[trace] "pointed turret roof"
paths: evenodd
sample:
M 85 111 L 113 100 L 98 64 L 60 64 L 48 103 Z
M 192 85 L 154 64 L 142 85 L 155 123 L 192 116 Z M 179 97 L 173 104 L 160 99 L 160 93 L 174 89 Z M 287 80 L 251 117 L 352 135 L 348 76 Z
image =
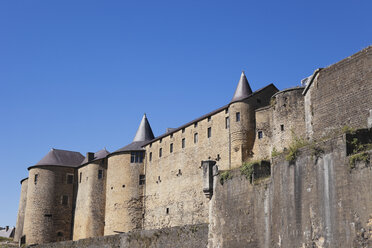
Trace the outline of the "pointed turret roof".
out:
M 136 151 L 143 150 L 142 146 L 149 141 L 154 139 L 155 138 L 150 125 L 146 116 L 146 114 L 144 114 L 142 119 L 135 136 L 132 143 L 114 152 L 132 151 Z
M 64 150 L 56 149 L 52 148 L 36 165 L 29 167 L 29 170 L 31 167 L 42 166 L 50 165 L 53 166 L 58 166 L 75 167 L 79 166 L 84 159 L 84 157 L 81 153 L 77 152 Z
M 133 140 L 133 142 L 144 141 L 148 141 L 154 139 L 154 135 L 151 128 L 147 118 L 146 114 L 144 114 L 138 129 L 135 136 Z
M 106 149 L 105 147 L 104 149 L 100 149 L 102 150 L 96 152 L 95 154 L 94 152 L 94 156 L 93 160 L 89 161 L 90 162 L 105 158 L 108 154 L 110 154 Z M 88 158 L 87 155 L 81 164 L 82 165 L 88 163 Z
M 232 102 L 238 101 L 246 98 L 253 93 L 247 79 L 245 75 L 244 70 L 241 75 L 240 79 L 233 97 L 231 101 Z

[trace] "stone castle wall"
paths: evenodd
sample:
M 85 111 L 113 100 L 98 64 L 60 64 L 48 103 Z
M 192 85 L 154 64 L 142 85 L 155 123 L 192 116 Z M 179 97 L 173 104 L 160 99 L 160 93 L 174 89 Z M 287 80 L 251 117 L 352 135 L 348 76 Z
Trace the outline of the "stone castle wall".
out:
M 17 218 L 16 227 L 14 237 L 14 241 L 18 242 L 23 234 L 23 230 L 25 214 L 27 198 L 28 178 L 21 180 L 21 193 Z
M 344 126 L 349 126 L 355 128 L 366 128 L 369 112 L 372 108 L 372 46 L 371 46 L 343 60 L 320 71 L 316 81 L 315 80 L 306 94 L 310 94 L 310 108 L 308 108 L 307 115 L 311 116 L 311 120 L 314 138 L 319 138 L 340 129 Z
M 115 234 L 119 232 L 126 232 L 142 228 L 143 185 L 139 185 L 139 178 L 141 174 L 144 174 L 143 169 L 143 163 L 131 163 L 131 152 L 125 152 L 123 153 L 113 154 L 108 157 L 107 178 L 106 189 L 105 226 L 104 235 L 108 235 Z
M 293 162 L 286 161 L 283 156 L 275 157 L 271 169 L 271 178 L 254 181 L 252 185 L 239 170 L 231 171 L 231 178 L 222 185 L 217 175 L 214 182 L 215 189 L 211 204 L 209 238 L 209 247 L 353 247 L 369 247 L 372 243 L 372 196 L 370 192 L 372 185 L 370 178 L 372 177 L 371 162 L 358 161 L 355 168 L 351 169 L 346 151 L 346 144 L 345 135 L 316 145 L 324 151 L 318 157 L 314 155 L 312 146 L 303 148 L 298 158 Z M 371 160 L 372 151 L 368 153 Z
M 76 241 L 69 241 L 33 246 L 33 248 L 159 248 L 157 247 L 166 248 L 172 248 L 176 247 L 189 248 L 207 248 L 208 224 L 201 224 L 199 225 L 193 225 L 152 230 L 133 231 L 133 232 L 107 236 L 84 239 Z
M 60 240 L 67 240 L 72 238 L 72 215 L 75 181 L 71 184 L 67 184 L 67 174 L 74 175 L 74 168 L 53 166 L 42 166 L 29 169 L 29 175 L 25 216 L 24 225 L 24 233 L 26 236 L 26 242 L 29 244 L 54 242 Z M 67 204 L 63 204 L 63 196 L 68 196 Z M 37 179 L 35 183 L 35 175 L 37 175 Z
M 80 167 L 77 171 L 77 183 L 78 187 L 76 199 L 76 204 L 74 218 L 73 240 L 99 236 L 103 236 L 104 232 L 105 212 L 106 193 L 107 163 L 106 159 L 95 161 Z M 102 170 L 102 177 L 99 179 L 99 171 Z

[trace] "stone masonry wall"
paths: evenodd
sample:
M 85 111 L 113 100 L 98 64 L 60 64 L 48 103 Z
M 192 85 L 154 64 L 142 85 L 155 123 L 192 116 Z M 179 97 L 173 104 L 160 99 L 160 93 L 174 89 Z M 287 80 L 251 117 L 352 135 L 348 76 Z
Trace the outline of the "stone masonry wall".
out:
M 142 228 L 143 186 L 139 184 L 139 176 L 144 173 L 143 170 L 143 163 L 131 163 L 131 156 L 130 152 L 115 154 L 108 157 L 107 178 L 106 189 L 105 226 L 104 235 L 111 235 L 120 232 L 126 232 Z
M 81 167 L 78 170 L 77 176 L 78 186 L 75 211 L 73 237 L 74 240 L 92 237 L 103 236 L 104 232 L 105 211 L 106 189 L 106 181 L 107 175 L 106 171 L 107 165 L 105 159 L 92 162 Z M 102 178 L 98 178 L 98 170 L 103 170 Z
M 21 194 L 19 204 L 17 219 L 15 232 L 14 237 L 14 241 L 18 242 L 23 234 L 23 230 L 25 214 L 27 198 L 28 178 L 27 178 L 21 181 Z
M 58 240 L 67 240 L 72 238 L 72 213 L 75 181 L 71 184 L 67 183 L 67 174 L 74 175 L 74 168 L 54 166 L 40 166 L 29 170 L 29 175 L 25 216 L 24 227 L 24 233 L 26 236 L 26 243 L 30 244 L 54 242 Z M 68 197 L 67 204 L 62 204 L 62 199 L 64 195 Z M 37 174 L 37 181 L 35 184 L 35 176 Z
M 372 167 L 370 162 L 359 161 L 352 170 L 349 164 L 349 159 L 346 155 L 346 146 L 345 135 L 316 145 L 324 152 L 314 153 L 314 148 L 308 147 L 301 149 L 299 157 L 293 162 L 284 161 L 283 156 L 275 157 L 271 169 L 271 178 L 262 180 L 252 185 L 245 177 L 241 175 L 239 170 L 231 171 L 232 179 L 225 181 L 222 186 L 216 176 L 215 189 L 210 206 L 210 214 L 209 247 L 346 247 L 372 247 L 372 195 L 370 194 L 372 186 Z M 369 158 L 371 161 L 372 151 L 369 151 Z
M 199 225 L 194 225 L 178 227 L 166 228 L 155 230 L 132 231 L 134 232 L 94 238 L 84 239 L 77 241 L 68 241 L 35 246 L 32 248 L 159 248 L 172 248 L 176 247 L 189 248 L 203 248 L 207 247 L 208 237 L 208 224 L 201 224 Z
M 271 157 L 272 145 L 273 134 L 272 129 L 272 120 L 273 110 L 271 106 L 267 106 L 256 110 L 255 114 L 256 126 L 255 141 L 253 149 L 253 160 L 258 160 L 267 159 Z M 262 132 L 262 136 L 263 137 L 259 138 L 259 132 Z
M 326 135 L 336 129 L 337 130 L 346 125 L 356 128 L 366 128 L 369 112 L 372 108 L 372 46 L 371 46 L 343 60 L 320 71 L 316 81 L 314 81 L 307 93 L 311 95 L 311 106 L 308 111 L 312 114 L 312 121 L 314 136 L 316 138 Z
M 208 219 L 208 200 L 203 192 L 203 187 L 201 161 L 208 160 L 217 160 L 220 169 L 227 169 L 240 166 L 251 154 L 254 141 L 254 132 L 255 128 L 254 115 L 255 109 L 269 104 L 270 98 L 277 90 L 274 86 L 270 85 L 242 102 L 233 103 L 226 109 L 222 109 L 218 112 L 186 127 L 151 143 L 146 146 L 146 161 L 145 165 L 146 181 L 144 205 L 145 211 L 144 229 L 149 229 L 190 224 L 206 223 Z M 240 121 L 236 121 L 236 112 L 240 112 Z M 207 137 L 209 127 L 211 131 L 211 137 Z M 226 118 L 229 118 L 229 125 L 226 125 Z M 183 138 L 186 146 L 182 148 Z M 170 149 L 171 143 L 173 147 L 172 153 Z M 194 139 L 197 133 L 197 140 Z M 162 153 L 160 158 L 160 148 Z

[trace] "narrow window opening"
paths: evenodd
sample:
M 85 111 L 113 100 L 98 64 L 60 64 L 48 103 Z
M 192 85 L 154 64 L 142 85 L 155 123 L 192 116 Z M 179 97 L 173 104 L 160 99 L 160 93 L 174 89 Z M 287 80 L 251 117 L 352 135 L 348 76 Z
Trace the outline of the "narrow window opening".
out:
M 171 143 L 170 146 L 170 153 L 174 152 L 173 151 L 173 143 Z
M 240 120 L 240 112 L 236 112 L 236 122 L 239 122 Z
M 122 185 L 122 188 L 125 188 L 125 185 Z
M 258 131 L 258 139 L 262 139 L 263 137 L 263 132 L 262 131 Z
M 195 133 L 194 136 L 194 143 L 197 143 L 198 141 L 198 133 Z
M 185 128 L 182 128 L 182 133 L 186 132 L 185 131 Z
M 149 147 L 150 145 L 150 149 L 152 147 L 152 143 L 150 143 Z
M 166 208 L 166 213 L 168 216 L 169 212 L 169 208 Z
M 139 185 L 145 185 L 145 175 L 139 175 Z
M 195 129 L 198 125 L 198 122 L 195 122 L 194 125 Z
M 113 190 L 113 187 L 111 187 L 111 190 Z
M 230 124 L 229 117 L 226 117 L 225 120 L 225 127 L 227 130 L 230 126 Z
M 34 184 L 36 185 L 38 180 L 38 176 L 40 175 L 36 174 L 34 176 Z
M 72 174 L 67 174 L 67 179 L 66 177 L 67 183 L 68 184 L 73 184 L 74 175 Z
M 211 136 L 211 128 L 210 126 L 207 130 L 207 137 L 210 138 Z
M 183 138 L 182 141 L 182 148 L 185 148 L 185 138 Z
M 162 157 L 162 148 L 160 148 L 159 151 L 159 157 Z
M 170 138 L 173 138 L 173 134 L 174 133 L 170 134 Z
M 82 172 L 80 172 L 79 179 L 79 183 L 83 182 L 82 181 Z
M 226 115 L 228 112 L 229 114 L 229 109 L 227 107 L 225 110 Z
M 44 217 L 52 217 L 52 214 L 44 214 Z
M 57 235 L 59 237 L 63 237 L 63 233 L 62 232 L 58 232 Z
M 159 143 L 162 143 L 162 137 L 159 141 Z
M 152 152 L 150 152 L 149 155 L 149 160 L 151 163 L 152 159 Z
M 210 115 L 207 119 L 208 123 L 209 122 L 211 121 L 211 117 Z
M 98 170 L 98 179 L 102 179 L 103 177 L 103 170 Z
M 281 125 L 280 126 L 281 131 L 284 131 L 284 125 L 283 124 Z
M 181 169 L 179 169 L 177 174 L 176 175 L 177 177 L 182 175 Z
M 63 195 L 62 198 L 62 205 L 68 205 L 68 196 L 67 195 Z

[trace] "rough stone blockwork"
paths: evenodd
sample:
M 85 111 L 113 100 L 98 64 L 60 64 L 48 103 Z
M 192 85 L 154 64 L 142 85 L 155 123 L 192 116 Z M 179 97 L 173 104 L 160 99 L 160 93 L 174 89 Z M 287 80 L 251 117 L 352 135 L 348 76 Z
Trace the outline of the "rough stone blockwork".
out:
M 369 160 L 356 162 L 355 166 L 350 166 L 349 161 L 350 157 L 346 155 L 346 134 L 328 141 L 309 146 L 301 149 L 296 161 L 290 162 L 286 161 L 283 156 L 276 157 L 272 163 L 271 178 L 252 185 L 238 170 L 231 171 L 230 179 L 226 181 L 222 186 L 218 180 L 214 180 L 215 191 L 211 203 L 210 216 L 209 247 L 266 247 L 366 247 L 372 247 L 372 181 L 371 150 L 367 152 Z
M 42 245 L 32 246 L 34 248 L 152 248 L 156 247 L 167 248 L 181 247 L 186 248 L 200 248 L 207 247 L 208 224 L 199 224 L 197 225 L 191 225 L 179 227 L 166 228 L 155 230 L 148 230 L 138 231 L 114 235 L 84 239 L 76 241 L 69 241 L 50 243 Z

